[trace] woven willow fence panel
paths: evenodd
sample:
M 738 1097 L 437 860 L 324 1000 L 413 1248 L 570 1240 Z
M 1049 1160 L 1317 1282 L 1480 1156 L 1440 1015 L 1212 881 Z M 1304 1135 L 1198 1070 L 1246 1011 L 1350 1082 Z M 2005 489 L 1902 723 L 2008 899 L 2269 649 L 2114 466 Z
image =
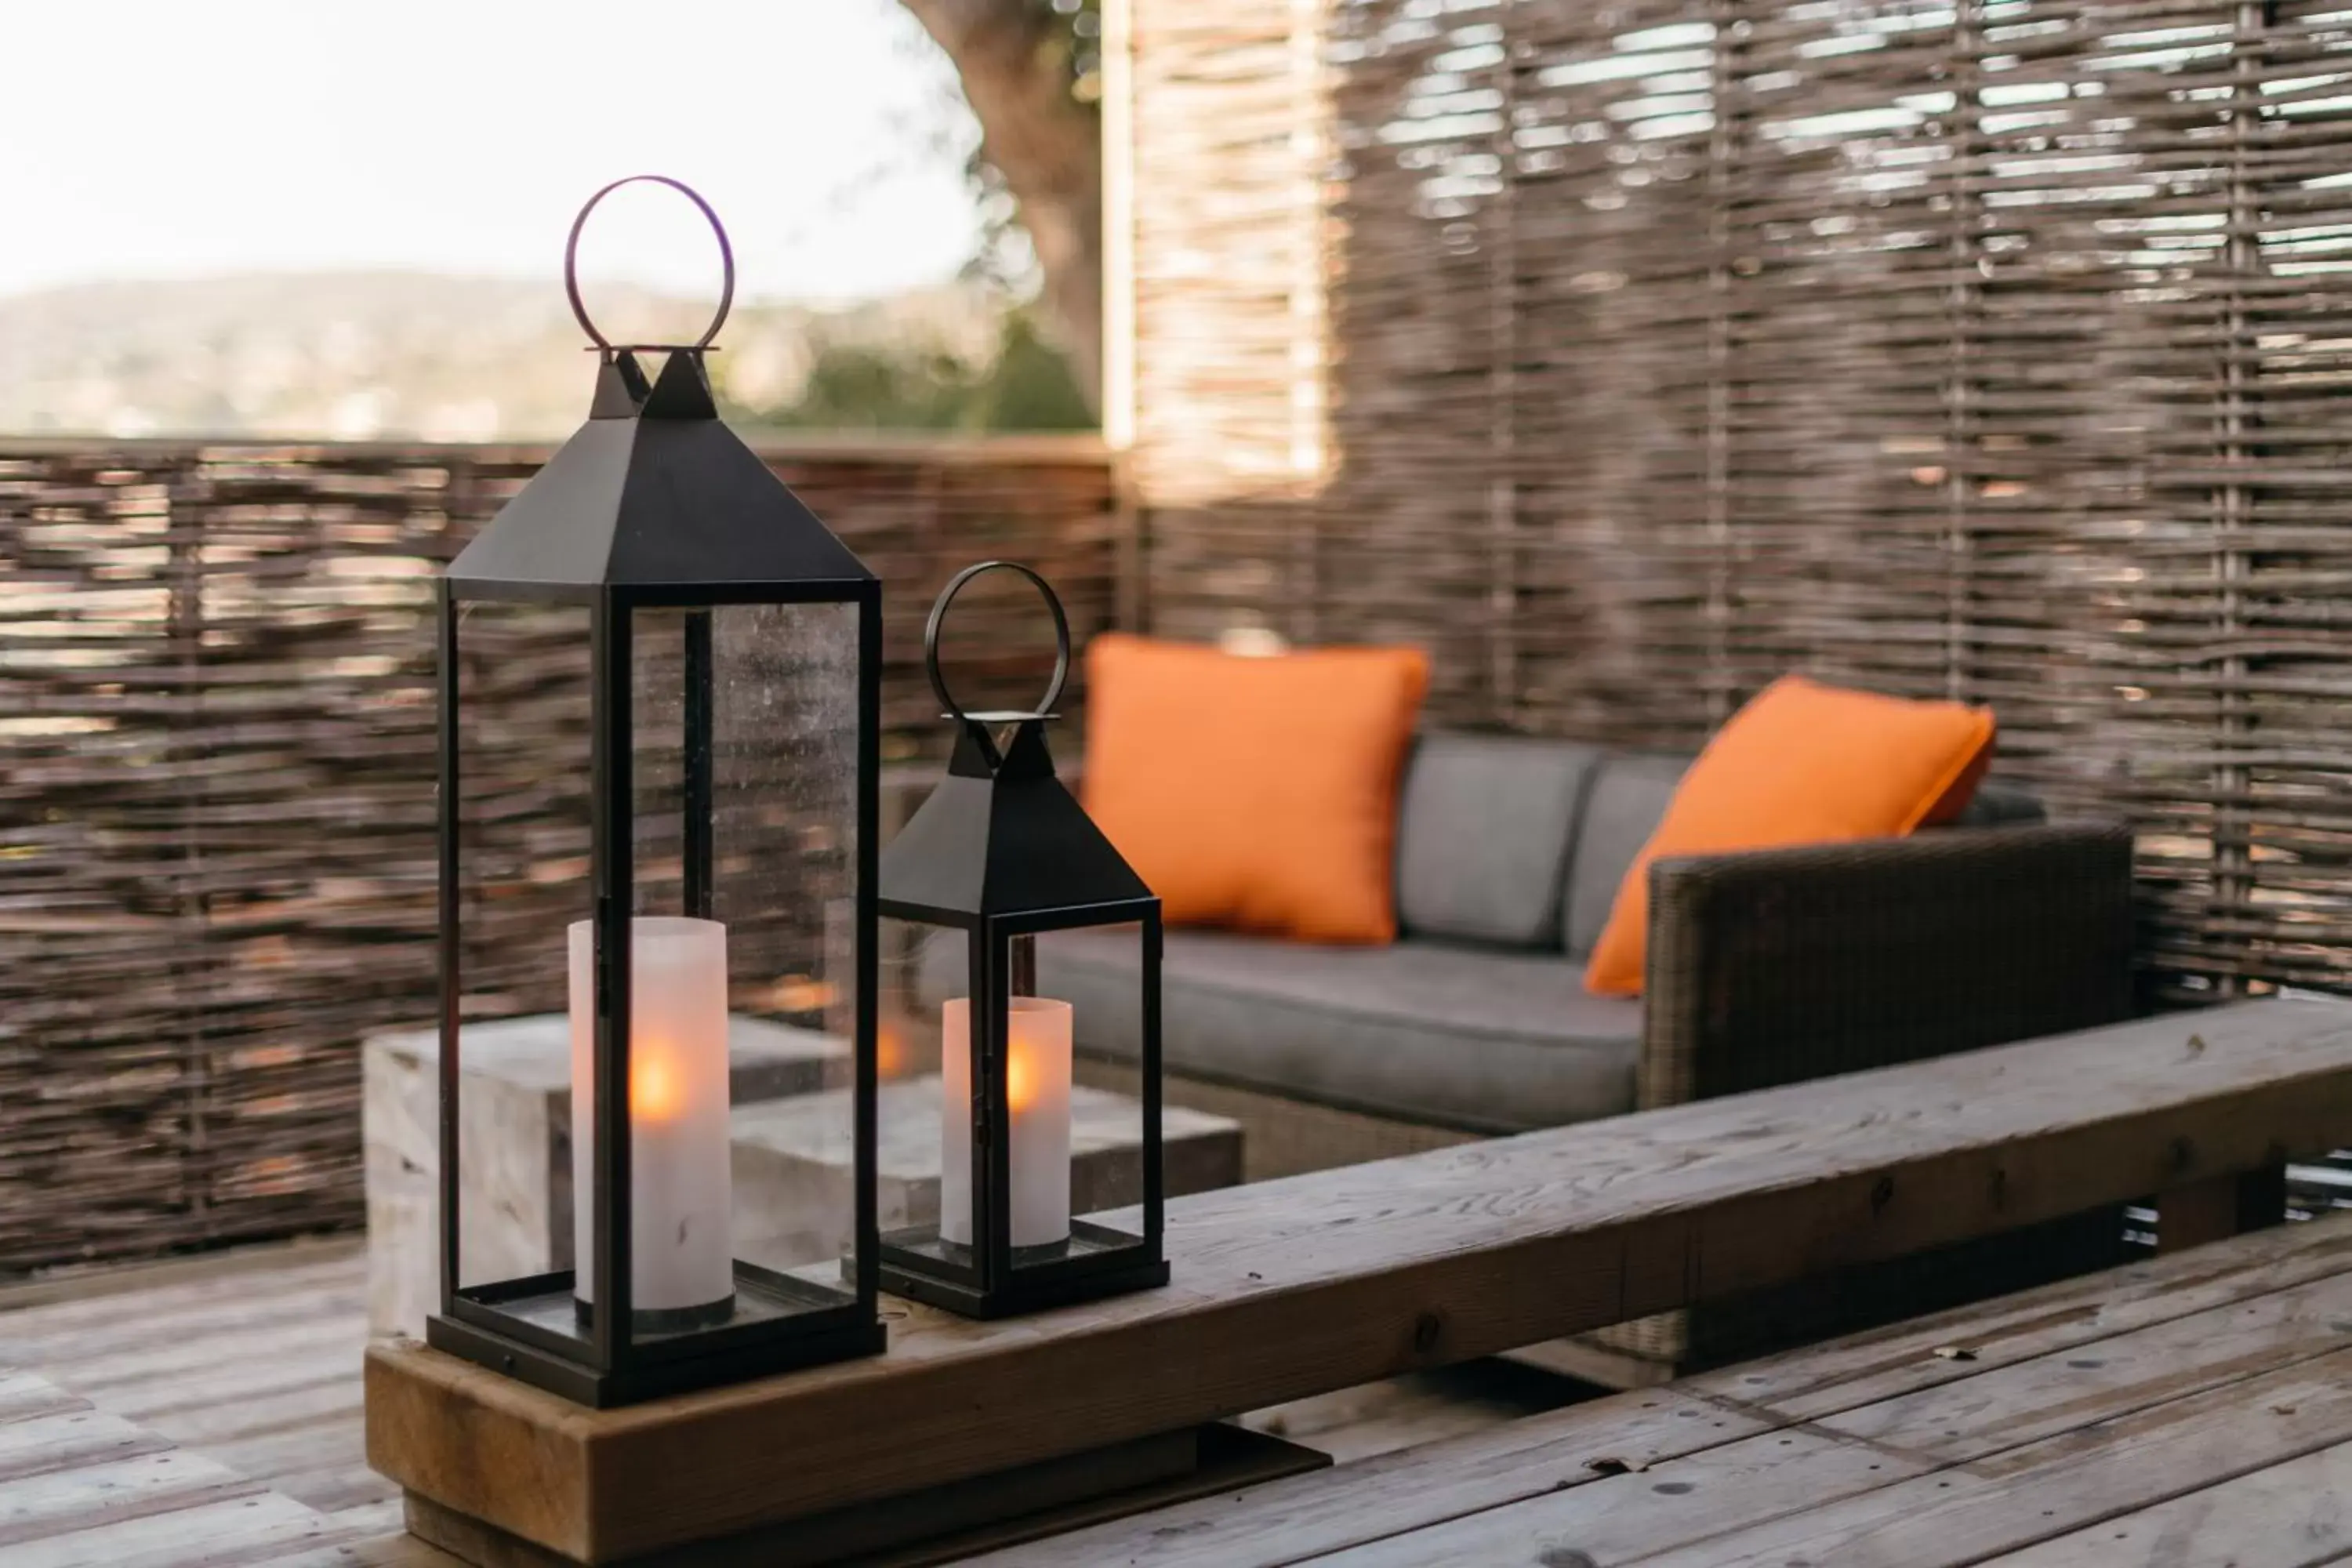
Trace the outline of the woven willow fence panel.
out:
M 131 445 L 0 447 L 0 1270 L 357 1222 L 361 1206 L 357 1042 L 369 1032 L 432 1016 L 435 865 L 432 574 L 547 454 L 525 449 Z M 992 552 L 1027 559 L 1057 582 L 1082 637 L 1108 620 L 1116 546 L 1107 465 L 1087 443 L 1016 441 L 970 447 L 810 448 L 771 454 L 779 470 L 887 580 L 886 744 L 903 759 L 933 742 L 936 705 L 919 676 L 920 622 L 931 596 L 957 565 Z M 501 663 L 500 747 L 516 757 L 515 794 L 577 799 L 585 708 L 577 657 L 542 638 Z M 1033 602 L 975 592 L 958 617 L 959 680 L 976 701 L 1033 698 L 1051 660 L 1051 639 Z M 561 845 L 518 856 L 504 930 L 561 931 L 553 918 L 531 927 L 533 875 L 562 868 Z M 517 984 L 513 1006 L 561 1005 L 548 987 Z
M 2005 769 L 2070 807 L 2125 811 L 2141 826 L 2153 967 L 2168 990 L 2203 994 L 2249 980 L 2345 984 L 2352 948 L 2352 10 L 2318 5 L 1979 0 L 1134 0 L 1139 483 L 1154 513 L 1150 600 L 1157 625 L 1193 635 L 1253 622 L 1315 638 L 1416 640 L 1436 653 L 1441 718 L 1686 748 L 1746 695 L 1783 669 L 1996 706 Z M 1208 409 L 1260 424 L 1318 409 L 1325 447 L 1292 468 L 1297 500 L 1270 506 L 1261 464 L 1232 478 L 1224 510 Z M 1312 277 L 1259 264 L 1286 236 L 1314 232 L 1323 258 Z M 1252 333 L 1290 342 L 1287 358 L 1244 352 Z M 1232 340 L 1214 356 L 1190 341 L 1205 321 Z
M 1310 574 L 1317 535 L 1298 519 L 1320 489 L 1325 425 L 1318 357 L 1325 342 L 1319 282 L 1326 266 L 1316 97 L 1318 33 L 1294 26 L 1294 5 L 1241 0 L 1145 0 L 1132 5 L 1135 135 L 1134 292 L 1139 311 L 1132 480 L 1152 505 L 1147 583 L 1169 588 L 1151 610 L 1158 629 L 1175 635 L 1212 636 L 1240 620 L 1311 637 L 1314 604 L 1289 592 Z

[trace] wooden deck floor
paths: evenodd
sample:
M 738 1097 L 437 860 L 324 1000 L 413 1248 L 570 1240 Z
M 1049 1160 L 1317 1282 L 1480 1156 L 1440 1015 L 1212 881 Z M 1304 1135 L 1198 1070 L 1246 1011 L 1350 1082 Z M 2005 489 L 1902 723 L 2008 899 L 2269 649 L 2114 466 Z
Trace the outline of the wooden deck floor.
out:
M 365 1343 L 365 1256 L 355 1241 L 233 1255 L 183 1268 L 0 1290 L 0 1563 L 16 1568 L 454 1568 L 454 1561 L 403 1534 L 397 1489 L 366 1466 L 362 1447 L 361 1356 Z M 1246 1419 L 1346 1461 L 1486 1428 L 1570 1403 L 1599 1392 L 1525 1368 L 1477 1363 L 1297 1402 Z
M 128 1568 L 268 1563 L 310 1568 L 422 1559 L 372 1544 L 400 1531 L 396 1489 L 365 1466 L 362 1447 L 360 1366 L 365 1341 L 363 1255 L 352 1245 L 281 1250 L 125 1280 L 101 1277 L 17 1293 L 37 1302 L 0 1310 L 0 1559 L 13 1568 L 61 1568 L 87 1563 Z
M 1531 1564 L 1713 1568 L 2311 1568 L 2352 1561 L 2352 1215 L 2271 1229 L 1402 1452 L 1133 1515 L 969 1562 L 978 1568 L 1468 1568 Z

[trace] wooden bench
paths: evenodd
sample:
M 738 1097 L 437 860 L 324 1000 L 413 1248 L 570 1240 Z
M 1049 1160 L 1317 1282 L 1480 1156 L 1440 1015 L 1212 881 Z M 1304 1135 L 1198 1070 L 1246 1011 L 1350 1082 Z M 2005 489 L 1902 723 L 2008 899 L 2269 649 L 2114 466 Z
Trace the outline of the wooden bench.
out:
M 890 1348 L 882 1356 L 628 1409 L 588 1411 L 407 1342 L 372 1348 L 368 1368 L 369 1459 L 411 1492 L 411 1522 L 465 1521 L 475 1543 L 531 1543 L 573 1562 L 612 1562 L 714 1538 L 741 1537 L 746 1561 L 772 1561 L 793 1520 L 1187 1430 L 1239 1412 L 2154 1194 L 2189 1194 L 2204 1233 L 2255 1217 L 2239 1194 L 2277 1192 L 2275 1173 L 2290 1155 L 2334 1147 L 2352 1130 L 2352 1009 L 2333 1002 L 2273 1000 L 2143 1022 L 1196 1196 L 1169 1205 L 1171 1287 L 1032 1318 L 976 1324 L 893 1301 Z

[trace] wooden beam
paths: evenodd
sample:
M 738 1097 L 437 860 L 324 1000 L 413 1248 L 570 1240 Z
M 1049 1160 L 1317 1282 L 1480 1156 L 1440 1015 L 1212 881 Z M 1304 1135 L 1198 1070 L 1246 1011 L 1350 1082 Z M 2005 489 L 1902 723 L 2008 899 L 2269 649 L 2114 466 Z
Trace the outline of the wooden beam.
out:
M 950 1562 L 1212 1495 L 1221 1495 L 1329 1468 L 1328 1454 L 1263 1433 L 1219 1422 L 952 1484 L 942 1489 L 760 1529 L 688 1548 L 678 1568 L 811 1568 L 850 1562 L 905 1568 Z M 404 1517 L 412 1532 L 485 1568 L 567 1568 L 569 1560 L 410 1493 Z
M 2270 999 L 1298 1177 L 1170 1204 L 1171 1288 L 1011 1321 L 976 1324 L 904 1305 L 884 1356 L 630 1408 L 590 1412 L 406 1342 L 373 1348 L 368 1367 L 369 1460 L 412 1491 L 583 1562 L 604 1562 L 1133 1438 L 1408 1371 L 1486 1354 L 1838 1267 L 1875 1260 L 2278 1163 L 2352 1135 L 2352 1010 L 2334 1002 Z

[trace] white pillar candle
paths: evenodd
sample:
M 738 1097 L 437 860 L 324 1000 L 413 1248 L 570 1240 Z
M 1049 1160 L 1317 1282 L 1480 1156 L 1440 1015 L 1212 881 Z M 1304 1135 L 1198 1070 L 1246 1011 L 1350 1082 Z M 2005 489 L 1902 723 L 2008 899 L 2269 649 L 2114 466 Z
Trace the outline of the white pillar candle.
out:
M 637 917 L 631 922 L 629 1110 L 631 1134 L 632 1306 L 634 1313 L 706 1307 L 733 1293 L 726 931 L 721 922 L 677 917 Z M 593 1300 L 594 1099 L 593 925 L 584 920 L 569 927 L 575 1293 L 583 1302 Z
M 1066 1002 L 1022 995 L 1011 999 L 1008 1011 L 1007 1098 L 1010 1113 L 1011 1239 L 1014 1247 L 1066 1242 L 1070 1234 L 1073 1007 Z M 972 1247 L 971 1020 L 969 998 L 953 998 L 943 1004 L 942 1056 L 940 1234 L 947 1242 Z

